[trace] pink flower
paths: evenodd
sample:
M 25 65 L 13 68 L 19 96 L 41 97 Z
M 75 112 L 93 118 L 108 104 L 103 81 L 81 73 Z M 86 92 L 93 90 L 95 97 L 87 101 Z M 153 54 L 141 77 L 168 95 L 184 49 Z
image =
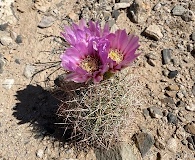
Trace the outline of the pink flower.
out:
M 106 36 L 110 33 L 108 24 L 105 25 L 103 31 L 101 28 L 99 23 L 97 22 L 89 21 L 89 26 L 87 26 L 86 21 L 83 19 L 81 19 L 78 25 L 74 23 L 73 23 L 71 27 L 67 26 L 64 27 L 65 32 L 63 32 L 61 33 L 65 39 L 71 46 L 75 46 L 78 43 L 82 42 L 86 44 L 87 45 L 90 40 L 95 38 L 100 37 Z
M 109 67 L 111 72 L 115 72 L 130 65 L 139 55 L 140 54 L 135 54 L 136 50 L 138 49 L 139 45 L 138 43 L 139 39 L 137 36 L 133 35 L 128 35 L 125 30 L 118 30 L 113 34 L 111 34 L 107 36 L 108 39 L 110 43 L 110 47 L 108 52 L 109 63 Z
M 104 73 L 108 70 L 107 60 L 108 52 L 104 49 L 108 47 L 105 46 L 108 45 L 104 40 L 97 38 L 90 41 L 89 42 L 87 46 L 85 43 L 81 42 L 67 49 L 63 55 L 62 53 L 61 57 L 60 57 L 62 61 L 61 66 L 70 73 L 66 76 L 65 80 L 69 81 L 73 81 L 78 83 L 87 82 L 92 79 L 94 83 L 99 82 L 104 79 L 103 78 Z

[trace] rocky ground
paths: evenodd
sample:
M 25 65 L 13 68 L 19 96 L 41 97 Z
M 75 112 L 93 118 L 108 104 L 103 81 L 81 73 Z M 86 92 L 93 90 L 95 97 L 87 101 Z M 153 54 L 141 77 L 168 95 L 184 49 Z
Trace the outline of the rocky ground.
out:
M 109 160 L 120 159 L 127 160 L 131 159 L 158 160 L 193 160 L 195 156 L 195 37 L 195 4 L 193 0 L 175 0 L 171 1 L 145 0 L 61 0 L 0 0 L 0 100 L 0 159 L 4 160 L 21 159 L 31 160 L 38 159 L 54 159 L 59 160 L 88 159 Z M 143 102 L 138 109 L 137 119 L 137 129 L 128 131 L 130 135 L 134 135 L 129 144 L 123 144 L 119 151 L 109 153 L 101 151 L 90 151 L 87 155 L 81 154 L 77 157 L 67 144 L 62 146 L 63 141 L 62 139 L 63 131 L 56 128 L 56 114 L 58 101 L 46 90 L 53 86 L 56 76 L 64 72 L 59 67 L 59 55 L 63 50 L 65 45 L 60 36 L 60 31 L 62 31 L 64 26 L 78 21 L 80 18 L 98 20 L 104 25 L 108 21 L 111 30 L 124 29 L 129 33 L 134 33 L 140 37 L 140 52 L 142 53 L 137 60 L 133 69 L 135 75 L 140 76 L 139 81 L 142 87 Z

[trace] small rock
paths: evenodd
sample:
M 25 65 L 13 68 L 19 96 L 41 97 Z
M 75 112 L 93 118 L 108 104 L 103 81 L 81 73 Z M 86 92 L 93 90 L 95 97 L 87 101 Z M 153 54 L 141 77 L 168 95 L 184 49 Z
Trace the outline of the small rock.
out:
M 42 158 L 44 153 L 45 152 L 41 149 L 39 149 L 36 154 L 36 155 L 38 158 Z
M 190 136 L 185 139 L 187 140 L 189 149 L 194 150 L 195 150 L 195 134 L 194 136 Z
M 186 106 L 186 104 L 182 101 L 178 101 L 177 103 L 177 107 L 185 108 Z
M 166 69 L 162 71 L 163 75 L 167 77 L 169 75 L 169 71 Z
M 159 40 L 163 37 L 163 34 L 162 34 L 160 29 L 157 25 L 153 24 L 154 25 L 150 25 L 150 26 L 146 28 L 144 32 L 146 36 L 150 37 L 158 41 Z
M 169 123 L 177 124 L 178 121 L 177 116 L 176 116 L 170 112 L 167 114 L 167 119 Z
M 156 60 L 157 58 L 155 54 L 151 53 L 147 54 L 146 53 L 146 58 L 153 60 Z
M 130 7 L 130 3 L 115 3 L 114 8 L 114 10 L 116 10 Z
M 190 2 L 192 3 L 189 3 L 189 9 L 194 12 L 195 12 L 195 3 L 194 2 Z
M 1 31 L 5 31 L 7 29 L 8 25 L 8 23 L 5 23 L 0 25 L 0 29 Z
M 23 36 L 19 35 L 15 38 L 17 39 L 15 41 L 17 44 L 22 43 L 22 37 Z
M 6 62 L 5 61 L 3 58 L 0 58 L 0 74 L 3 73 L 3 69 L 5 65 Z
M 165 104 L 174 104 L 174 102 L 173 98 L 169 97 L 167 97 L 161 100 L 161 102 Z
M 180 89 L 178 85 L 174 84 L 169 86 L 166 88 L 170 91 L 178 91 Z
M 187 22 L 191 21 L 195 21 L 195 16 L 193 12 L 194 11 L 188 10 L 184 12 L 181 17 L 182 17 L 183 20 Z
M 156 148 L 157 148 L 161 150 L 165 150 L 165 144 L 160 140 L 156 139 L 155 142 L 155 144 L 154 144 Z
M 14 79 L 5 79 L 3 83 L 2 82 L 3 88 L 7 89 L 11 89 L 11 88 L 14 83 Z
M 175 98 L 176 96 L 176 91 L 166 91 L 166 95 L 170 97 Z
M 190 122 L 192 123 L 189 123 L 184 127 L 185 131 L 191 134 L 195 135 L 195 123 L 194 122 Z
M 142 133 L 140 133 L 135 136 L 136 138 L 136 144 L 143 158 L 146 154 L 150 149 L 154 143 L 154 139 L 153 138 L 150 134 L 141 132 Z
M 152 118 L 156 118 L 159 119 L 163 117 L 163 113 L 162 112 L 159 108 L 155 107 L 151 107 L 149 108 L 148 108 L 150 115 Z
M 187 50 L 188 52 L 192 52 L 194 48 L 192 47 L 194 47 L 193 44 L 187 44 Z
M 195 67 L 190 67 L 189 72 L 190 72 L 190 76 L 194 82 L 195 80 Z
M 195 83 L 192 88 L 192 92 L 195 97 Z
M 181 92 L 178 92 L 177 95 L 178 98 L 182 99 L 184 96 L 185 95 Z
M 177 149 L 177 144 L 178 146 L 177 140 L 174 138 L 170 138 L 167 142 L 167 146 L 168 150 L 174 153 L 176 153 Z
M 26 66 L 23 73 L 26 78 L 31 78 L 33 76 L 35 69 L 35 67 L 30 65 L 26 65 Z
M 163 49 L 162 52 L 162 59 L 163 63 L 162 61 L 163 64 L 167 64 L 171 62 L 171 50 L 169 49 Z
M 19 59 L 15 59 L 15 63 L 20 64 L 20 60 Z
M 38 27 L 43 28 L 45 28 L 49 27 L 54 23 L 55 19 L 51 16 L 44 16 L 41 20 L 38 25 Z
M 178 73 L 178 71 L 176 70 L 174 71 L 170 71 L 168 75 L 168 79 L 169 77 L 171 79 L 176 77 Z
M 108 11 L 103 11 L 104 18 L 106 21 L 109 20 L 110 16 L 111 18 L 111 13 Z
M 151 12 L 150 1 L 146 0 L 145 1 L 141 0 L 134 0 L 128 11 L 129 11 L 131 16 L 131 20 L 136 23 L 142 23 L 146 22 L 147 18 L 149 17 Z
M 191 38 L 194 42 L 195 40 L 195 33 L 194 31 L 191 35 Z
M 150 59 L 147 60 L 147 61 L 149 65 L 153 66 L 154 68 L 156 65 L 156 64 L 154 60 Z
M 191 111 L 195 111 L 195 104 L 194 103 L 190 103 L 192 104 L 186 106 L 186 110 Z
M 153 10 L 156 11 L 160 10 L 160 9 L 162 6 L 163 5 L 159 2 L 154 6 Z
M 7 46 L 8 46 L 13 43 L 13 41 L 11 37 L 7 36 L 4 36 L 0 38 L 0 41 L 2 45 Z
M 115 11 L 112 11 L 112 16 L 116 21 L 117 19 L 120 14 L 121 13 L 117 10 L 113 10 Z
M 193 151 L 195 148 L 192 143 L 188 143 L 188 148 Z
M 183 6 L 179 5 L 176 5 L 172 10 L 172 14 L 175 16 L 181 16 L 186 10 Z
M 147 117 L 149 116 L 149 112 L 148 109 L 143 109 L 143 114 L 146 118 Z

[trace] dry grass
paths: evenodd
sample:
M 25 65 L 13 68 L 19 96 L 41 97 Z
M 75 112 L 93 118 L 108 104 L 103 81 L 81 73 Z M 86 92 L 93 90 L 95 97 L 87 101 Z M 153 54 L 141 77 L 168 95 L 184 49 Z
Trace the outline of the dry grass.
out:
M 136 77 L 132 74 L 130 74 L 128 69 L 126 69 L 122 72 L 118 73 L 110 79 L 106 80 L 99 84 L 81 85 L 80 83 L 77 88 L 76 84 L 72 84 L 68 83 L 63 86 L 64 95 L 59 97 L 61 99 L 62 103 L 59 108 L 58 113 L 59 117 L 63 119 L 64 123 L 61 124 L 64 129 L 64 134 L 70 133 L 69 140 L 78 146 L 84 147 L 88 146 L 99 147 L 103 147 L 108 149 L 115 144 L 115 142 L 120 141 L 120 137 L 121 133 L 125 131 L 126 127 L 132 127 L 131 123 L 133 123 L 135 118 L 133 111 L 136 107 L 140 105 L 140 86 L 137 81 L 138 77 Z

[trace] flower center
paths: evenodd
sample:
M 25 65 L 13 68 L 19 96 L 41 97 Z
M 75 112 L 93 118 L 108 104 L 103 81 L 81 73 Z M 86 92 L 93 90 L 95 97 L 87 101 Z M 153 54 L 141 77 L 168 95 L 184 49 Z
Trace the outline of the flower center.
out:
M 80 67 L 88 72 L 92 72 L 97 70 L 98 68 L 98 62 L 97 58 L 95 58 L 91 56 L 88 55 L 86 58 L 81 61 L 80 66 Z
M 118 65 L 123 59 L 123 55 L 116 49 L 115 50 L 111 49 L 108 55 L 110 59 L 111 58 L 114 62 L 115 60 Z

